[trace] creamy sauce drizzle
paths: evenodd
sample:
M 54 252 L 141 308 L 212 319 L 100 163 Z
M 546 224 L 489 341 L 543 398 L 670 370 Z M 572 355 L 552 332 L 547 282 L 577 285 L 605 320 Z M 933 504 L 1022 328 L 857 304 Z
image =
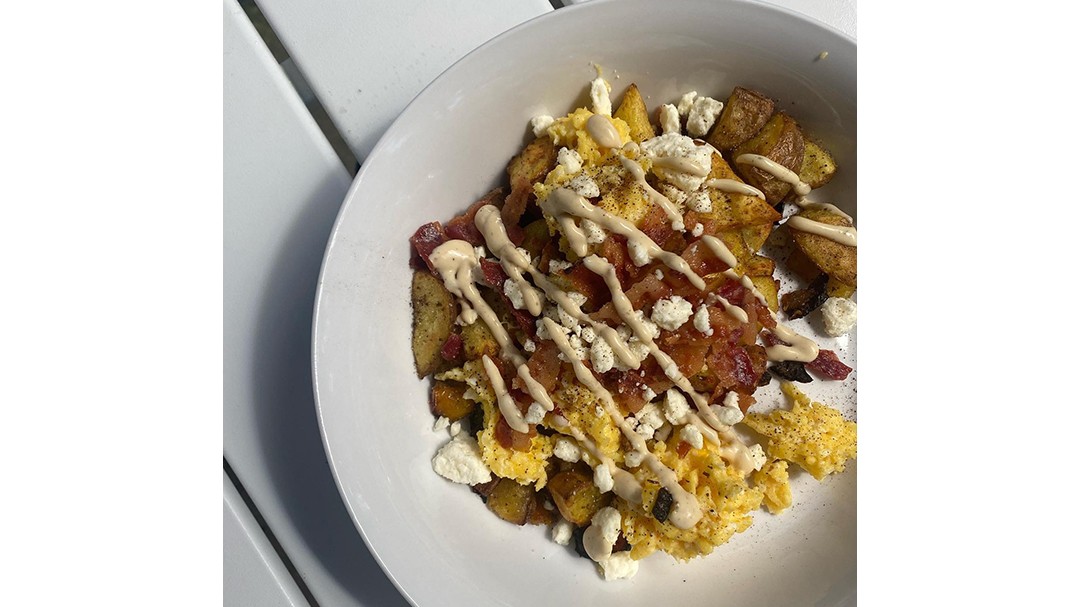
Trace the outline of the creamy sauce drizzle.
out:
M 713 253 L 717 258 L 731 268 L 736 267 L 738 263 L 737 259 L 727 246 L 719 239 L 711 235 L 704 235 L 701 240 Z
M 731 179 L 711 179 L 705 182 L 706 187 L 711 187 L 720 191 L 730 193 L 735 193 L 754 196 L 764 200 L 765 196 L 761 191 L 745 183 Z
M 688 158 L 673 156 L 662 156 L 653 159 L 653 166 L 661 168 L 684 173 L 698 177 L 706 177 L 710 173 L 711 167 L 707 167 Z
M 857 232 L 855 228 L 828 224 L 816 221 L 797 215 L 789 218 L 786 223 L 790 228 L 809 233 L 822 236 L 837 243 L 853 247 L 857 246 Z
M 622 147 L 621 137 L 611 120 L 606 116 L 599 114 L 593 114 L 587 121 L 586 126 L 586 130 L 592 139 L 601 147 L 614 149 Z
M 488 250 L 499 258 L 502 267 L 511 280 L 518 286 L 529 313 L 536 317 L 542 313 L 542 299 L 540 293 L 524 279 L 521 269 L 531 267 L 526 259 L 509 238 L 505 230 L 499 209 L 492 205 L 486 205 L 477 211 L 474 222 L 484 237 Z
M 798 174 L 768 158 L 764 156 L 756 154 L 742 154 L 735 159 L 736 163 L 741 164 L 749 164 L 768 173 L 774 177 L 792 186 L 796 194 L 800 196 L 804 196 L 809 193 L 811 189 L 809 185 L 801 181 Z
M 686 231 L 683 217 L 678 208 L 671 200 L 651 186 L 646 180 L 644 170 L 638 162 L 624 156 L 620 156 L 620 161 L 625 169 L 629 172 L 639 186 L 645 189 L 650 201 L 661 207 L 671 221 L 672 228 L 677 231 Z
M 693 271 L 682 257 L 662 249 L 646 235 L 626 220 L 606 212 L 571 190 L 564 188 L 556 188 L 540 205 L 543 210 L 557 220 L 573 252 L 580 257 L 585 257 L 588 252 L 588 245 L 584 231 L 574 223 L 573 217 L 588 219 L 607 230 L 626 237 L 629 242 L 641 248 L 650 259 L 659 259 L 668 267 L 684 275 L 697 289 L 703 289 L 705 285 L 704 280 Z

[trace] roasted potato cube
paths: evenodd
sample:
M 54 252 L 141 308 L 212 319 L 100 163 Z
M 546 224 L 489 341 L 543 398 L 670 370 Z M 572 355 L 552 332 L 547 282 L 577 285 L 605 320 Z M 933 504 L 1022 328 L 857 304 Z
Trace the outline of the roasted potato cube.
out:
M 464 397 L 467 386 L 458 382 L 436 381 L 433 386 L 431 398 L 431 407 L 433 414 L 447 418 L 451 421 L 457 421 L 470 415 L 476 406 L 476 402 L 469 400 Z
M 461 328 L 461 333 L 464 344 L 465 360 L 476 360 L 482 358 L 485 354 L 493 358 L 497 358 L 500 351 L 498 343 L 485 322 L 479 320 Z
M 857 286 L 857 247 L 841 244 L 823 236 L 789 228 L 796 245 L 815 265 L 832 278 L 853 288 Z M 852 227 L 852 223 L 845 218 L 825 209 L 817 208 L 805 208 L 798 215 L 814 221 L 831 225 Z
M 411 298 L 413 315 L 412 334 L 412 348 L 416 371 L 419 377 L 425 377 L 437 370 L 442 361 L 440 352 L 453 327 L 456 309 L 454 298 L 441 281 L 429 272 L 421 270 L 414 272 L 411 287 Z
M 648 110 L 636 84 L 631 84 L 624 94 L 622 101 L 612 117 L 623 119 L 629 126 L 631 139 L 638 143 L 655 136 L 655 132 L 649 118 Z
M 508 478 L 502 478 L 487 497 L 487 507 L 500 518 L 516 525 L 525 525 L 530 512 L 536 505 L 535 492 L 532 487 L 520 484 Z
M 751 276 L 750 279 L 756 288 L 765 298 L 769 309 L 776 313 L 779 307 L 778 295 L 779 287 L 778 282 L 770 276 Z
M 788 169 L 797 173 L 802 165 L 804 153 L 804 140 L 800 129 L 793 119 L 782 113 L 774 115 L 756 135 L 736 148 L 732 154 L 738 172 L 747 182 L 760 190 L 765 194 L 767 202 L 774 205 L 782 201 L 791 189 L 791 185 L 752 165 L 738 163 L 738 158 L 744 154 L 756 154 L 764 156 Z
M 745 142 L 761 129 L 773 114 L 775 102 L 760 93 L 737 86 L 728 98 L 716 124 L 707 137 L 707 141 L 719 150 L 727 151 Z
M 712 212 L 702 215 L 715 221 L 719 229 L 737 226 L 754 226 L 765 225 L 765 239 L 771 229 L 772 224 L 780 220 L 781 216 L 769 203 L 755 196 L 721 191 L 715 188 L 709 188 L 709 194 L 713 208 Z M 743 182 L 722 156 L 714 153 L 709 179 L 727 179 Z M 754 250 L 760 249 L 760 243 Z M 764 237 L 760 242 L 764 244 Z
M 800 180 L 806 183 L 812 188 L 818 188 L 829 182 L 837 170 L 837 166 L 834 159 L 825 149 L 813 142 L 804 138 L 804 152 L 802 165 L 798 172 Z
M 592 479 L 581 472 L 576 470 L 569 470 L 560 473 L 551 478 L 546 487 L 551 494 L 553 501 L 563 518 L 578 526 L 588 525 L 593 516 L 602 508 L 608 505 L 611 500 L 610 494 L 604 494 L 593 484 Z
M 557 162 L 557 149 L 550 137 L 545 136 L 534 139 L 517 155 L 510 162 L 507 167 L 507 171 L 512 188 L 516 189 L 520 183 L 530 192 L 533 184 L 542 180 Z

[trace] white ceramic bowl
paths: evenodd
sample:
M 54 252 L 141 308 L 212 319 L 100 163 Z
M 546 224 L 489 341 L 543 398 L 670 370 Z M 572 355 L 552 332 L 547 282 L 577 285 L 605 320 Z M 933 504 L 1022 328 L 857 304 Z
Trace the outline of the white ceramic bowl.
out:
M 542 113 L 557 115 L 586 104 L 587 85 L 598 63 L 613 85 L 615 99 L 633 81 L 639 85 L 651 110 L 689 90 L 720 96 L 738 84 L 766 91 L 832 150 L 842 169 L 824 192 L 852 213 L 855 201 L 856 45 L 852 39 L 804 17 L 773 7 L 749 2 L 624 0 L 596 1 L 552 12 L 497 37 L 447 70 L 408 106 L 369 156 L 348 195 L 329 242 L 319 284 L 314 327 L 313 360 L 318 409 L 328 457 L 345 503 L 372 552 L 404 595 L 416 605 L 660 605 L 843 605 L 855 603 L 855 469 L 819 484 L 805 475 L 795 479 L 795 507 L 780 518 L 760 512 L 753 527 L 710 555 L 681 565 L 661 553 L 644 560 L 634 580 L 604 583 L 589 562 L 551 541 L 542 527 L 517 527 L 498 520 L 467 487 L 450 483 L 433 473 L 429 460 L 448 436 L 432 432 L 427 383 L 416 380 L 410 352 L 409 237 L 422 222 L 445 221 L 504 179 L 506 162 L 525 143 L 529 118 Z M 854 344 L 830 344 L 854 361 Z

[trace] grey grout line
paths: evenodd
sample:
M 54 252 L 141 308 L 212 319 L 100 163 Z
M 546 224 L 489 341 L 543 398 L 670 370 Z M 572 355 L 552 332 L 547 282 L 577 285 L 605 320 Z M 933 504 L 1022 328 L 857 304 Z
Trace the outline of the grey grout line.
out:
M 245 13 L 294 88 L 325 137 L 351 176 L 356 176 L 360 163 L 350 148 L 302 73 L 292 60 L 284 44 L 274 31 L 254 0 L 238 0 Z
M 312 607 L 320 607 L 318 603 L 295 566 L 274 534 L 229 464 L 227 460 L 223 458 L 224 471 L 270 543 L 276 553 L 297 585 L 304 597 Z

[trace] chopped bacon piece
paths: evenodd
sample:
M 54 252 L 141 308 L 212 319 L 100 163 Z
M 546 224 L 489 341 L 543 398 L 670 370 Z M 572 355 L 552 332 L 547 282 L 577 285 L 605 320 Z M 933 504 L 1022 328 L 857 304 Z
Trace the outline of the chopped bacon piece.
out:
M 733 305 L 741 305 L 746 299 L 748 293 L 747 289 L 743 286 L 739 280 L 730 279 L 717 290 L 716 294 L 726 300 Z
M 530 426 L 530 433 L 524 433 L 513 430 L 501 415 L 495 426 L 494 432 L 497 442 L 505 448 L 520 451 L 528 451 L 531 445 L 531 435 L 535 435 L 535 426 Z
M 821 349 L 817 357 L 811 362 L 806 364 L 805 367 L 816 374 L 830 380 L 845 380 L 853 369 L 841 362 L 833 351 L 829 350 Z
M 500 263 L 485 258 L 480 260 L 480 267 L 486 282 L 496 291 L 502 292 L 503 282 L 509 278 L 503 269 Z
M 500 263 L 485 258 L 480 260 L 480 266 L 485 280 L 505 303 L 510 314 L 520 330 L 531 337 L 535 335 L 535 326 L 533 317 L 525 310 L 515 309 L 503 289 L 503 283 L 509 278 L 503 269 Z
M 595 310 L 610 300 L 610 291 L 606 286 L 602 277 L 594 273 L 583 265 L 577 265 L 564 275 L 569 282 L 569 290 L 580 292 L 586 297 L 587 301 L 585 307 Z
M 701 241 L 696 241 L 687 247 L 681 255 L 693 271 L 700 276 L 721 272 L 728 269 L 728 265 L 719 260 L 711 250 Z
M 484 238 L 475 225 L 475 215 L 480 208 L 486 205 L 500 205 L 503 197 L 501 188 L 496 188 L 474 203 L 462 214 L 455 217 L 449 221 L 446 227 L 446 233 L 450 238 L 464 240 L 475 246 L 486 244 Z
M 676 364 L 683 375 L 689 377 L 697 374 L 705 364 L 706 360 L 706 356 L 709 350 L 709 345 L 681 344 L 674 346 L 668 354 Z
M 531 376 L 550 393 L 556 386 L 558 377 L 561 370 L 561 362 L 558 357 L 559 351 L 554 342 L 547 340 L 538 340 L 536 344 L 536 349 L 529 358 L 527 365 Z M 516 375 L 513 381 L 514 386 L 524 389 L 523 381 Z
M 458 360 L 463 354 L 463 340 L 460 334 L 456 333 L 451 333 L 448 337 L 441 350 L 441 355 L 444 360 L 452 361 Z
M 599 249 L 599 254 L 607 260 L 614 268 L 620 283 L 625 289 L 628 283 L 629 277 L 629 270 L 634 267 L 629 257 L 626 241 L 625 237 L 615 234 L 610 234 L 601 245 Z
M 645 384 L 640 370 L 621 371 L 613 370 L 602 375 L 605 384 L 610 388 L 616 402 L 623 406 L 630 413 L 638 413 L 647 402 L 644 396 Z
M 410 242 L 430 270 L 436 274 L 436 270 L 430 258 L 431 253 L 440 245 L 444 243 L 449 239 L 443 227 L 440 222 L 436 221 L 425 224 L 418 229 L 410 239 Z
M 719 386 L 748 394 L 753 392 L 764 368 L 763 363 L 756 370 L 754 361 L 744 347 L 736 345 L 731 346 L 717 342 L 709 353 L 708 361 L 711 370 L 716 374 Z
M 680 441 L 677 446 L 676 449 L 679 458 L 683 458 L 688 454 L 691 449 L 691 445 L 686 441 Z
M 654 242 L 660 244 L 664 244 L 674 232 L 671 226 L 671 221 L 664 210 L 658 205 L 652 204 L 649 210 L 639 223 L 637 227 Z

